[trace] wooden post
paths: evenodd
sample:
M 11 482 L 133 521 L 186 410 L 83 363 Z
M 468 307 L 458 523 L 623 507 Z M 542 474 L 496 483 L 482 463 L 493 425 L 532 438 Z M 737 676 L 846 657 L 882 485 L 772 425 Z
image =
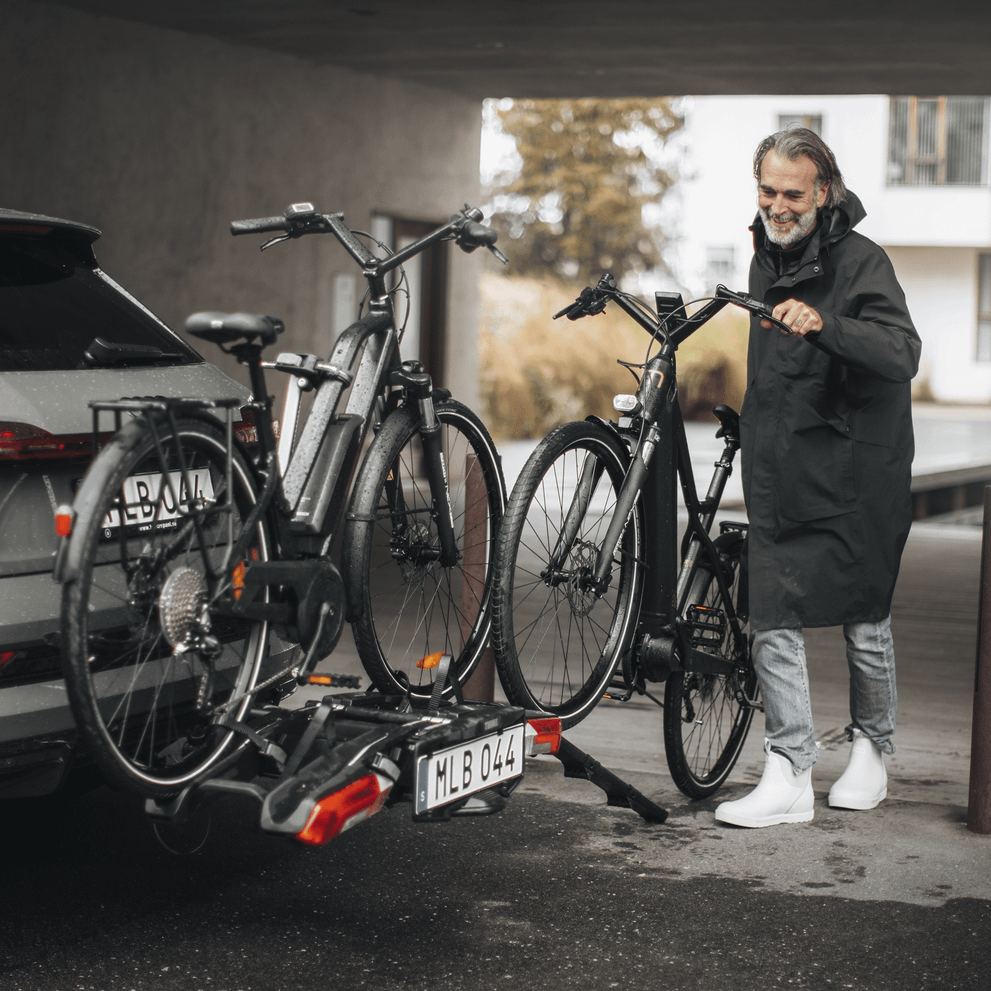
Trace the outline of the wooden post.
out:
M 484 595 L 486 570 L 491 549 L 493 535 L 489 531 L 488 505 L 484 479 L 474 454 L 468 451 L 465 464 L 465 525 L 461 622 L 462 646 L 467 642 Z M 464 686 L 464 694 L 467 699 L 488 702 L 494 701 L 494 657 L 492 647 L 487 645 L 477 667 Z
M 976 662 L 967 828 L 974 833 L 991 834 L 991 543 L 989 539 L 989 526 L 991 522 L 991 486 L 987 486 L 984 495 L 983 539 L 978 630 L 978 645 Z

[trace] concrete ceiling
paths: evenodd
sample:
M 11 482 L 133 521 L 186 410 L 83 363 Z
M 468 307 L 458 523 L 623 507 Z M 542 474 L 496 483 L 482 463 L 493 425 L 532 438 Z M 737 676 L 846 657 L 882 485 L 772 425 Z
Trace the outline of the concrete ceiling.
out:
M 549 97 L 708 94 L 848 94 L 981 95 L 991 93 L 991 6 L 981 0 L 899 0 L 834 0 L 826 3 L 732 0 L 314 0 L 61 0 L 62 5 L 85 11 L 206 36 L 241 45 L 281 52 L 318 64 L 329 64 L 454 90 L 473 97 Z

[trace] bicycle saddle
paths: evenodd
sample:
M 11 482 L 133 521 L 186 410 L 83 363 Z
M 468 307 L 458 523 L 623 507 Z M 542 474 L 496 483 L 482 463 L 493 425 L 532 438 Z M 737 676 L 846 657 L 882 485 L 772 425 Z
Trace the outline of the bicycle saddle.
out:
M 283 332 L 284 324 L 280 319 L 262 314 L 238 313 L 226 313 L 214 311 L 204 311 L 193 314 L 186 320 L 185 327 L 187 333 L 216 344 L 222 344 L 241 339 L 251 340 L 260 339 L 260 344 L 267 345 L 274 343 L 277 336 Z
M 711 410 L 722 426 L 715 436 L 723 437 L 739 446 L 740 431 L 739 426 L 739 414 L 730 407 L 720 403 Z

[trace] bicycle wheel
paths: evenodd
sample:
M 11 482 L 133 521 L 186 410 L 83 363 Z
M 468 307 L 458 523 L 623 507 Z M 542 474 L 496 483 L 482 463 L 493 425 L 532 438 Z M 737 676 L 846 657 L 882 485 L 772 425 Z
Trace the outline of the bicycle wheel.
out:
M 383 692 L 400 692 L 427 699 L 432 694 L 435 669 L 425 658 L 445 652 L 454 655 L 452 670 L 462 685 L 477 665 L 489 638 L 493 544 L 505 508 L 505 485 L 493 442 L 477 417 L 465 405 L 450 399 L 435 405 L 442 432 L 442 450 L 447 470 L 459 561 L 451 568 L 440 565 L 440 545 L 428 479 L 424 471 L 418 416 L 406 407 L 389 414 L 369 448 L 355 484 L 342 548 L 342 573 L 349 598 L 349 617 L 360 659 L 373 684 Z
M 222 430 L 206 420 L 182 418 L 174 430 L 162 420 L 154 428 L 141 416 L 118 433 L 93 464 L 76 499 L 77 515 L 71 538 L 80 566 L 63 588 L 61 629 L 64 673 L 80 736 L 109 782 L 155 798 L 172 796 L 233 747 L 236 735 L 211 723 L 218 707 L 242 694 L 255 684 L 268 644 L 267 623 L 230 616 L 230 605 L 242 584 L 246 562 L 269 559 L 270 543 L 265 524 L 257 524 L 242 558 L 234 563 L 228 554 L 255 499 L 253 476 L 243 456 L 234 450 L 228 493 L 226 439 Z M 251 704 L 245 698 L 230 710 L 239 719 Z
M 723 784 L 738 759 L 752 721 L 754 709 L 738 703 L 733 676 L 677 672 L 668 677 L 665 688 L 664 709 L 664 736 L 667 762 L 675 785 L 688 797 L 698 799 L 710 796 Z M 734 662 L 737 668 L 736 679 L 748 698 L 755 700 L 758 692 L 756 675 L 750 661 L 748 641 L 739 649 L 725 621 L 723 599 L 711 569 L 701 564 L 686 598 L 687 605 L 705 609 L 705 649 Z M 729 564 L 733 578 L 730 590 L 734 608 L 739 604 L 740 560 L 744 537 L 742 533 L 731 531 L 717 537 L 714 544 L 723 561 Z
M 612 518 L 630 458 L 623 443 L 592 422 L 573 422 L 557 428 L 540 443 L 527 462 L 513 490 L 497 547 L 493 637 L 497 665 L 505 691 L 511 703 L 559 716 L 565 728 L 582 720 L 599 701 L 636 628 L 642 584 L 642 504 L 638 499 L 615 554 L 608 588 L 597 594 L 588 583 Z

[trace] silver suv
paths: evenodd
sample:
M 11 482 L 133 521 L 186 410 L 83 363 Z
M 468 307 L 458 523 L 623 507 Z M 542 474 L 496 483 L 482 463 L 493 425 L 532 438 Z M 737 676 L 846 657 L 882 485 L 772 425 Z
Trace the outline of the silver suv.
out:
M 61 588 L 50 577 L 57 543 L 53 516 L 58 505 L 69 503 L 93 453 L 92 420 L 88 400 L 151 396 L 248 397 L 248 391 L 203 358 L 99 268 L 91 246 L 101 233 L 87 225 L 0 208 L 0 799 L 40 795 L 60 789 L 72 769 L 86 762 L 75 746 L 74 724 L 61 675 L 58 636 Z M 251 432 L 249 421 L 240 423 L 243 438 Z

